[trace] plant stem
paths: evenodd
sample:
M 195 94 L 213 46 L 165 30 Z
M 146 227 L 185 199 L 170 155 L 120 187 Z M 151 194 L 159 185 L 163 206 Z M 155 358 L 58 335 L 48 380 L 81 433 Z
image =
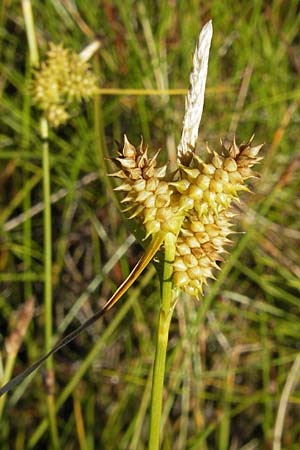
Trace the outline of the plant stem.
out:
M 22 126 L 22 149 L 26 152 L 30 147 L 30 129 L 31 115 L 30 96 L 31 74 L 31 62 L 29 62 L 27 57 L 25 87 L 23 97 Z M 23 237 L 25 249 L 24 260 L 25 273 L 32 269 L 32 229 L 31 219 L 30 218 L 23 223 Z M 24 291 L 25 299 L 32 297 L 32 281 L 28 280 L 24 280 Z M 31 209 L 31 193 L 29 190 L 23 201 L 23 207 L 24 213 Z M 28 173 L 26 168 L 23 168 L 23 174 L 24 186 L 29 178 Z
M 7 359 L 6 362 L 4 371 L 3 376 L 1 379 L 1 384 L 4 384 L 8 382 L 11 378 L 16 358 L 16 354 L 15 353 L 13 354 L 9 354 Z M 4 407 L 6 399 L 6 395 L 3 395 L 0 399 L 0 420 L 1 420 Z
M 52 243 L 51 220 L 50 191 L 50 170 L 49 157 L 48 130 L 48 124 L 45 118 L 41 118 L 41 136 L 43 140 L 42 149 L 43 173 L 44 219 L 44 263 L 45 289 L 44 293 L 45 309 L 45 351 L 48 352 L 51 347 L 52 325 Z M 50 357 L 47 361 L 47 369 L 53 369 L 53 362 Z
M 32 10 L 31 0 L 22 0 L 23 15 L 24 19 L 27 38 L 29 48 L 30 62 L 31 66 L 35 67 L 39 65 L 39 56 L 38 49 L 35 32 L 34 21 Z
M 51 225 L 52 221 L 51 216 L 50 187 L 50 168 L 49 155 L 48 132 L 48 124 L 46 118 L 41 118 L 40 127 L 40 133 L 43 140 L 42 148 L 43 172 L 44 220 L 44 297 L 45 319 L 45 351 L 47 353 L 51 349 L 53 321 L 52 320 L 52 236 Z M 55 411 L 54 390 L 54 383 L 53 359 L 50 355 L 46 363 L 47 372 L 46 376 L 47 402 L 53 448 L 58 450 L 59 446 L 56 415 Z
M 168 232 L 165 237 L 165 247 L 164 264 L 162 286 L 162 295 L 157 332 L 156 350 L 153 373 L 151 401 L 150 424 L 149 443 L 148 450 L 158 450 L 160 443 L 160 432 L 162 408 L 162 403 L 163 389 L 165 370 L 166 355 L 168 342 L 169 329 L 174 307 L 172 285 L 173 263 L 175 255 L 176 236 Z
M 45 348 L 46 352 L 50 350 L 51 346 L 52 330 L 52 244 L 51 221 L 50 183 L 49 145 L 48 142 L 48 124 L 46 118 L 41 118 L 40 123 L 40 135 L 43 140 L 42 149 L 43 171 L 43 185 L 44 207 L 44 296 L 45 318 Z M 47 387 L 47 402 L 50 426 L 52 445 L 55 450 L 59 449 L 59 445 L 55 407 L 54 392 L 54 382 L 53 361 L 51 357 L 47 361 L 46 385 Z M 31 67 L 35 67 L 39 65 L 39 55 L 36 37 L 34 19 L 32 8 L 31 0 L 22 0 L 23 16 L 29 49 L 30 63 Z

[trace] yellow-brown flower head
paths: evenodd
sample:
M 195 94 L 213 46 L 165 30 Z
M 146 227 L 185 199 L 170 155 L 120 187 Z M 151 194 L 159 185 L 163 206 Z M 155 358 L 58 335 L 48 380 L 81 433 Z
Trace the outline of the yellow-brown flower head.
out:
M 157 159 L 159 151 L 152 157 L 148 157 L 148 148 L 143 148 L 143 141 L 137 149 L 131 144 L 125 135 L 123 149 L 119 152 L 118 157 L 113 159 L 121 169 L 112 175 L 123 179 L 123 183 L 115 189 L 121 191 L 125 191 L 127 195 L 121 202 L 130 204 L 124 211 L 134 210 L 130 217 L 137 217 L 143 222 L 146 230 L 146 238 L 160 231 L 178 233 L 178 222 L 182 215 L 177 206 L 177 193 L 174 194 L 174 189 L 167 180 L 166 175 L 167 165 L 157 167 Z
M 182 202 L 187 201 L 190 203 L 190 207 L 195 209 L 199 217 L 209 214 L 218 214 L 228 208 L 233 200 L 238 198 L 237 193 L 242 190 L 248 190 L 247 186 L 244 184 L 244 180 L 255 175 L 251 168 L 255 164 L 262 159 L 257 156 L 262 146 L 251 147 L 251 139 L 247 144 L 243 144 L 238 147 L 234 141 L 228 150 L 223 145 L 220 153 L 208 150 L 208 157 L 206 162 L 193 153 L 191 162 L 189 166 L 181 164 L 181 179 L 173 184 L 182 196 Z
M 37 105 L 44 113 L 51 126 L 56 127 L 66 122 L 70 117 L 67 111 L 70 105 L 92 96 L 96 89 L 96 79 L 90 68 L 89 64 L 81 59 L 79 55 L 61 46 L 50 43 L 50 47 L 47 53 L 47 59 L 41 65 L 40 69 L 36 71 L 32 89 L 34 101 Z
M 230 242 L 227 237 L 230 233 L 231 219 L 233 215 L 230 211 L 232 200 L 238 200 L 237 192 L 248 189 L 244 182 L 247 178 L 256 176 L 251 167 L 262 159 L 257 156 L 262 146 L 251 147 L 251 139 L 247 144 L 243 144 L 238 147 L 234 141 L 228 150 L 223 146 L 220 153 L 209 151 L 206 163 L 194 154 L 189 167 L 181 165 L 181 172 L 182 178 L 171 184 L 182 194 L 181 203 L 190 202 L 191 206 L 186 216 L 177 241 L 176 256 L 174 266 L 174 285 L 195 296 L 202 294 L 202 286 L 207 283 L 207 278 L 213 278 L 213 269 L 218 268 L 217 261 L 222 259 L 220 255 L 224 252 L 224 246 Z
M 227 150 L 223 145 L 220 152 L 211 152 L 209 148 L 206 162 L 195 155 L 190 158 L 185 158 L 177 171 L 170 176 L 166 176 L 167 166 L 157 167 L 157 160 L 158 152 L 150 159 L 147 148 L 143 148 L 143 143 L 136 149 L 125 136 L 123 148 L 114 160 L 118 165 L 120 170 L 112 175 L 121 178 L 124 182 L 116 190 L 127 192 L 121 203 L 129 203 L 125 211 L 133 210 L 131 217 L 138 217 L 143 223 L 146 230 L 146 237 L 159 232 L 172 232 L 177 236 L 176 253 L 174 264 L 174 285 L 188 293 L 197 296 L 202 293 L 203 285 L 207 284 L 207 278 L 213 278 L 213 270 L 218 267 L 217 263 L 222 260 L 221 254 L 225 252 L 224 247 L 230 242 L 228 236 L 231 232 L 231 221 L 233 214 L 230 210 L 231 202 L 238 199 L 238 191 L 249 190 L 244 182 L 247 178 L 256 176 L 251 167 L 261 159 L 258 155 L 261 146 L 252 147 L 250 142 L 237 146 L 235 140 Z
M 213 270 L 218 267 L 217 262 L 222 260 L 221 254 L 224 252 L 224 246 L 230 242 L 227 237 L 231 233 L 230 226 L 231 228 L 230 220 L 233 215 L 229 212 L 223 212 L 217 216 L 211 215 L 202 216 L 200 219 L 196 216 L 190 215 L 185 219 L 178 238 L 176 246 L 176 255 L 174 263 L 174 285 L 191 295 L 197 296 L 202 293 L 203 285 L 207 285 L 207 278 L 214 278 L 213 274 Z

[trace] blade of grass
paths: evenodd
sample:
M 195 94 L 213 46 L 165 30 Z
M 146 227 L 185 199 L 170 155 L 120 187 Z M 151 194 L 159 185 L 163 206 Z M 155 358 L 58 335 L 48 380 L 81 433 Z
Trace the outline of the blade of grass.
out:
M 104 332 L 87 355 L 77 372 L 72 377 L 61 393 L 57 400 L 56 407 L 56 412 L 60 409 L 68 398 L 72 393 L 75 387 L 89 368 L 100 351 L 118 327 L 122 320 L 126 317 L 129 310 L 140 294 L 141 290 L 147 285 L 153 277 L 155 273 L 154 267 L 150 267 L 141 281 L 141 285 L 134 289 L 133 289 L 129 298 L 120 308 L 113 319 Z M 47 419 L 44 419 L 36 429 L 35 431 L 28 441 L 28 450 L 30 450 L 35 447 L 49 426 Z

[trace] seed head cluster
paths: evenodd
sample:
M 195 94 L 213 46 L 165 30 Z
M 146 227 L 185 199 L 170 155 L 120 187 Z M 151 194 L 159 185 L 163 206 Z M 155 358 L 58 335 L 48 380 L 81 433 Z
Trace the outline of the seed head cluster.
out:
M 183 157 L 177 171 L 167 175 L 167 166 L 157 167 L 157 153 L 152 157 L 148 157 L 148 149 L 143 149 L 143 143 L 136 149 L 125 136 L 124 146 L 115 160 L 121 170 L 112 175 L 122 178 L 123 183 L 115 189 L 127 192 L 121 203 L 128 204 L 127 211 L 132 210 L 131 218 L 138 217 L 145 226 L 146 237 L 161 232 L 172 232 L 177 236 L 176 251 L 173 274 L 174 285 L 189 294 L 197 296 L 202 293 L 203 285 L 207 283 L 207 278 L 213 278 L 214 269 L 218 267 L 218 262 L 222 260 L 225 246 L 231 241 L 227 238 L 231 231 L 231 222 L 234 215 L 231 209 L 232 202 L 238 199 L 238 191 L 249 191 L 244 181 L 256 175 L 251 168 L 262 159 L 258 155 L 262 145 L 252 147 L 252 138 L 248 143 L 238 146 L 235 141 L 227 148 L 223 144 L 218 152 L 207 148 L 205 160 L 192 153 Z
M 138 217 L 144 225 L 146 232 L 146 238 L 161 231 L 177 233 L 178 223 L 183 216 L 182 212 L 178 207 L 178 196 L 173 187 L 169 182 L 166 175 L 167 169 L 167 165 L 157 167 L 157 162 L 158 152 L 152 157 L 148 157 L 148 148 L 143 148 L 143 141 L 137 149 L 131 144 L 125 135 L 123 149 L 118 152 L 118 156 L 114 159 L 115 163 L 119 166 L 120 170 L 111 175 L 122 179 L 123 183 L 115 189 L 118 191 L 125 191 L 126 195 L 120 202 L 128 205 L 124 211 L 132 211 L 130 218 Z
M 89 64 L 85 61 L 77 54 L 69 50 L 62 47 L 62 45 L 56 45 L 50 42 L 50 47 L 48 51 L 46 60 L 42 63 L 39 69 L 35 72 L 32 90 L 34 102 L 44 113 L 51 126 L 57 127 L 66 122 L 70 118 L 69 107 L 81 101 L 90 97 L 95 93 L 96 87 L 96 79 L 90 68 Z

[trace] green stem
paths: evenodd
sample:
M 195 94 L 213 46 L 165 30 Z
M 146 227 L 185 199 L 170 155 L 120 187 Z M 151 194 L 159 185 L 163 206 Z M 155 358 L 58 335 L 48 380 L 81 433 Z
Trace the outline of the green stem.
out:
M 32 67 L 37 67 L 39 64 L 39 55 L 35 31 L 34 24 L 34 20 L 32 12 L 31 0 L 22 0 L 23 15 L 29 50 L 29 63 L 26 72 L 26 86 L 24 94 L 23 123 L 23 149 L 27 151 L 30 141 L 30 97 L 29 93 L 30 91 L 29 87 L 31 80 L 31 71 Z M 31 220 L 29 219 L 24 224 L 23 232 L 24 234 L 24 241 L 27 251 L 24 256 L 25 268 L 26 271 L 30 270 L 31 266 L 31 249 L 32 239 Z M 25 298 L 29 298 L 32 294 L 32 286 L 30 281 L 26 281 L 24 285 Z M 28 210 L 31 205 L 31 192 L 28 192 L 24 199 L 23 206 L 24 204 L 24 211 Z M 27 174 L 24 168 L 24 183 L 27 179 Z
M 43 172 L 43 185 L 44 207 L 44 270 L 45 284 L 44 291 L 45 313 L 45 351 L 47 352 L 51 349 L 52 326 L 52 243 L 51 220 L 50 191 L 50 168 L 49 157 L 48 130 L 48 124 L 45 118 L 41 118 L 41 136 L 43 140 L 42 148 Z M 47 361 L 47 369 L 53 369 L 53 361 L 51 357 Z
M 158 326 L 157 331 L 156 352 L 155 357 L 153 373 L 151 401 L 150 424 L 149 443 L 148 450 L 158 450 L 160 443 L 160 434 L 161 422 L 163 389 L 165 370 L 166 356 L 168 341 L 169 329 L 174 307 L 172 283 L 173 265 L 175 254 L 176 237 L 169 232 L 165 237 L 165 246 L 164 265 L 162 285 L 162 295 Z
M 22 0 L 23 15 L 24 19 L 27 38 L 29 49 L 30 60 L 31 66 L 35 67 L 39 65 L 39 56 L 34 24 L 34 17 L 33 19 L 31 0 Z
M 47 353 L 51 347 L 52 327 L 52 245 L 51 222 L 50 189 L 50 172 L 49 155 L 48 132 L 48 124 L 46 118 L 41 118 L 40 125 L 40 135 L 43 140 L 42 149 L 43 171 L 43 178 L 44 214 L 44 294 L 45 316 L 45 349 Z M 28 42 L 29 49 L 30 63 L 31 67 L 35 67 L 39 65 L 39 55 L 36 37 L 34 19 L 32 8 L 31 0 L 22 0 L 22 5 L 25 28 Z M 59 444 L 54 396 L 53 392 L 54 388 L 53 359 L 49 358 L 47 362 L 47 372 L 46 379 L 51 380 L 51 386 L 48 386 L 47 401 L 52 443 L 55 450 L 59 449 Z
M 30 97 L 31 75 L 31 64 L 27 61 L 26 69 L 25 88 L 23 96 L 22 128 L 22 149 L 26 152 L 30 147 L 30 128 L 31 116 Z M 26 250 L 24 256 L 24 265 L 25 269 L 24 274 L 30 271 L 32 267 L 32 228 L 31 219 L 29 218 L 23 223 L 23 233 L 24 245 Z M 24 280 L 24 289 L 25 299 L 32 297 L 32 282 L 29 280 Z M 23 208 L 24 212 L 28 211 L 31 207 L 31 193 L 29 190 L 23 201 Z M 24 166 L 23 170 L 23 174 L 24 186 L 29 179 L 27 170 Z
M 16 354 L 14 352 L 13 354 L 9 354 L 7 358 L 4 371 L 3 376 L 1 380 L 1 384 L 6 384 L 11 378 L 16 358 Z M 1 420 L 4 407 L 6 399 L 6 394 L 1 397 L 0 398 L 0 420 Z
M 51 225 L 52 221 L 51 216 L 50 185 L 50 168 L 49 155 L 48 132 L 48 123 L 45 118 L 41 118 L 40 127 L 41 136 L 43 140 L 42 149 L 43 171 L 43 185 L 44 207 L 44 297 L 45 319 L 45 350 L 46 354 L 51 348 L 52 342 L 53 323 L 52 318 L 52 234 Z M 47 400 L 51 435 L 53 447 L 55 450 L 59 448 L 59 444 L 57 424 L 55 409 L 54 392 L 54 384 L 53 359 L 51 355 L 46 362 L 47 372 L 46 376 Z

